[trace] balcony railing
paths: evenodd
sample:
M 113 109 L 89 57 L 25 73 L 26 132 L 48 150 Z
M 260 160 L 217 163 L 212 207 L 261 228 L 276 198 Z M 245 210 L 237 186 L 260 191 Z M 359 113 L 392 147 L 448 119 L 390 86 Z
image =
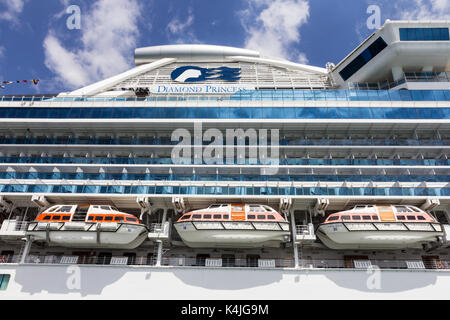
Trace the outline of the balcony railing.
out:
M 450 188 L 446 187 L 418 187 L 414 188 L 410 187 L 376 187 L 372 188 L 328 187 L 259 187 L 235 186 L 146 186 L 124 185 L 111 186 L 103 185 L 53 185 L 31 184 L 19 184 L 7 184 L 0 185 L 0 192 L 5 193 L 37 193 L 44 194 L 48 193 L 95 194 L 107 194 L 138 195 L 142 194 L 151 195 L 219 195 L 242 196 L 363 196 L 367 197 L 372 196 L 389 196 L 396 197 L 401 196 L 430 197 L 446 197 L 450 196 Z
M 23 103 L 24 106 L 29 105 L 36 102 L 48 104 L 73 103 L 81 102 L 100 103 L 108 102 L 122 105 L 127 102 L 147 102 L 208 101 L 285 101 L 450 101 L 450 93 L 443 90 L 408 90 L 404 91 L 390 90 L 386 90 L 390 87 L 386 86 L 382 87 L 377 86 L 376 92 L 370 87 L 360 90 L 356 87 L 349 90 L 265 90 L 241 91 L 235 94 L 219 96 L 215 95 L 151 95 L 147 97 L 68 97 L 42 96 L 0 96 L 0 103 L 15 102 Z
M 450 270 L 450 261 L 437 259 L 415 259 L 393 260 L 383 259 L 349 260 L 327 259 L 300 259 L 299 264 L 300 269 L 348 269 L 365 270 L 369 269 L 394 270 Z M 180 256 L 174 256 L 170 257 L 162 257 L 161 266 L 166 267 L 231 268 L 275 268 L 295 268 L 295 261 L 291 258 L 265 258 L 249 257 L 245 259 L 236 259 L 231 257 L 221 258 L 195 258 Z M 123 256 L 112 256 L 107 255 L 95 256 L 67 256 L 45 255 L 30 255 L 25 260 L 25 264 L 36 265 L 44 265 L 48 264 L 61 265 L 91 265 L 114 266 L 156 266 L 156 259 L 152 256 L 135 256 L 131 255 Z M 19 264 L 21 256 L 0 256 L 0 264 Z
M 432 175 L 419 175 L 411 173 L 411 175 L 395 175 L 379 173 L 378 175 L 370 175 L 360 174 L 355 166 L 353 175 L 347 174 L 341 174 L 327 175 L 317 173 L 313 175 L 296 174 L 287 175 L 280 171 L 280 174 L 268 176 L 267 175 L 243 174 L 238 175 L 228 174 L 149 174 L 119 173 L 95 173 L 41 172 L 0 172 L 0 179 L 9 180 L 15 180 L 19 179 L 24 180 L 89 180 L 93 181 L 97 180 L 102 181 L 108 180 L 125 181 L 177 181 L 181 182 L 188 181 L 192 182 L 196 181 L 215 182 L 213 181 L 244 182 L 250 181 L 257 182 L 269 182 L 273 181 L 286 182 L 340 182 L 344 181 L 351 182 L 365 182 L 369 181 L 376 182 L 446 182 L 450 181 L 450 176 L 446 169 L 441 169 L 442 172 L 437 171 Z M 346 168 L 347 172 L 351 169 Z
M 1 107 L 0 101 L 0 119 L 61 119 L 80 120 L 89 119 L 110 120 L 127 119 L 131 120 L 140 119 L 167 121 L 175 119 L 192 120 L 205 119 L 218 120 L 250 120 L 263 119 L 275 121 L 287 120 L 296 121 L 300 120 L 317 119 L 327 120 L 331 119 L 346 120 L 366 120 L 370 119 L 377 120 L 387 119 L 392 120 L 418 120 L 422 119 L 435 120 L 450 119 L 450 109 L 447 104 L 428 106 L 412 105 L 404 106 L 396 105 L 379 107 L 373 103 L 363 106 L 336 106 L 324 107 L 320 106 L 310 107 L 289 105 L 276 107 L 269 106 L 265 107 L 257 106 L 245 107 L 235 106 L 211 106 L 176 107 L 148 106 L 132 107 L 125 105 L 118 107 L 91 107 L 75 106 L 67 107 L 55 106 L 47 107 L 33 106 L 23 107 L 9 106 Z M 450 97 L 441 99 L 435 101 L 450 101 Z M 450 89 L 446 91 L 450 96 Z
M 28 138 L 22 137 L 10 138 L 0 137 L 0 144 L 9 145 L 72 145 L 113 146 L 149 146 L 172 147 L 179 144 L 179 141 L 171 141 L 170 137 L 152 138 L 131 138 L 127 139 L 103 138 L 72 138 L 67 137 L 53 138 Z M 290 139 L 282 139 L 278 142 L 280 147 L 311 146 L 403 146 L 445 146 L 450 144 L 450 139 L 367 139 L 356 138 L 340 139 L 310 139 L 312 138 L 302 139 L 292 138 Z M 271 141 L 267 141 L 267 145 L 271 146 Z M 204 141 L 203 146 L 209 145 Z
M 261 165 L 266 166 L 271 165 L 294 166 L 294 165 L 301 166 L 327 165 L 330 166 L 349 166 L 353 165 L 368 166 L 446 166 L 450 165 L 450 159 L 314 159 L 290 158 L 272 159 L 270 163 L 265 163 L 257 159 L 247 159 L 233 159 L 232 164 L 224 160 L 222 164 L 235 165 Z M 15 163 L 60 164 L 94 164 L 113 165 L 117 164 L 130 165 L 163 165 L 192 164 L 192 159 L 185 159 L 186 161 L 179 160 L 183 163 L 174 163 L 173 158 L 102 158 L 98 157 L 94 158 L 56 157 L 0 157 L 0 163 Z M 209 165 L 205 161 L 202 165 Z

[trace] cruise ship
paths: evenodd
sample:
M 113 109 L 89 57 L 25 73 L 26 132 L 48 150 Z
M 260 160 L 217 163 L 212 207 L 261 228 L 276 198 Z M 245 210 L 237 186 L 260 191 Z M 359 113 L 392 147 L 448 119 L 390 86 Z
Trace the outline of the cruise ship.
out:
M 56 95 L 0 96 L 0 299 L 194 299 L 369 299 L 374 298 L 441 299 L 450 287 L 450 21 L 388 21 L 340 62 L 320 67 L 299 64 L 251 50 L 213 45 L 167 45 L 136 48 L 134 69 L 82 88 Z

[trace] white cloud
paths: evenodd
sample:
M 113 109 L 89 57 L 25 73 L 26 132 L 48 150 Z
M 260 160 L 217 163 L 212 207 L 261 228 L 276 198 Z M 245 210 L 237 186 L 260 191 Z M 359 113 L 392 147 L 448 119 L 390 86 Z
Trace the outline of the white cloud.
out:
M 310 15 L 310 9 L 308 0 L 247 0 L 249 7 L 241 12 L 241 21 L 247 33 L 245 46 L 246 48 L 260 51 L 263 55 L 288 59 L 296 59 L 300 62 L 307 62 L 306 55 L 293 48 L 293 45 L 298 45 L 301 39 L 300 32 L 301 26 L 307 23 Z
M 91 7 L 88 13 L 81 12 L 81 46 L 76 49 L 68 49 L 62 44 L 55 31 L 50 30 L 43 43 L 46 58 L 45 62 L 47 67 L 57 75 L 57 80 L 63 83 L 65 87 L 76 88 L 95 82 L 122 72 L 132 67 L 130 58 L 135 48 L 139 32 L 137 25 L 141 12 L 138 0 L 97 0 Z
M 0 20 L 4 20 L 16 23 L 18 22 L 18 18 L 21 13 L 22 13 L 25 3 L 28 0 L 0 0 L 0 4 L 3 5 L 4 9 L 0 14 Z
M 177 16 L 174 17 L 169 23 L 166 28 L 168 37 L 171 42 L 176 44 L 191 43 L 202 43 L 198 39 L 191 27 L 193 26 L 195 18 L 191 8 L 188 8 L 187 15 L 184 21 Z
M 405 20 L 450 20 L 450 0 L 404 0 L 397 4 L 400 9 L 399 18 Z
M 413 10 L 405 10 L 401 12 L 401 18 L 407 20 L 445 20 L 450 19 L 450 0 L 413 0 Z
M 188 15 L 185 22 L 181 22 L 179 18 L 177 17 L 173 18 L 169 23 L 167 27 L 168 32 L 172 34 L 176 35 L 183 32 L 194 23 L 194 17 L 192 13 L 192 12 L 191 8 L 188 13 Z

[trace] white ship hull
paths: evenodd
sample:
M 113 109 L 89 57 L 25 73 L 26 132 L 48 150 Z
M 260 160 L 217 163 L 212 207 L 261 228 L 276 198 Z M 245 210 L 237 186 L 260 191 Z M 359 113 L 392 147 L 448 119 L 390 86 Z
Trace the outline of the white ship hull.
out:
M 286 300 L 297 299 L 301 300 L 346 299 L 441 299 L 448 296 L 450 281 L 449 272 L 445 270 L 381 270 L 379 284 L 368 281 L 374 277 L 365 269 L 332 270 L 320 269 L 284 269 L 230 268 L 220 269 L 214 268 L 158 267 L 100 266 L 78 265 L 79 269 L 68 269 L 68 265 L 0 265 L 0 272 L 12 275 L 7 291 L 0 291 L 0 297 L 2 301 L 10 299 L 48 299 L 52 300 L 69 299 L 103 299 L 170 300 L 177 299 L 206 300 L 216 299 L 221 300 L 231 299 L 244 300 L 248 298 L 270 300 L 275 299 Z M 66 285 L 73 283 L 74 272 L 80 272 L 82 276 L 80 282 L 70 286 Z
M 141 245 L 148 236 L 148 232 L 145 226 L 139 225 L 123 225 L 115 231 L 95 231 L 58 230 L 52 231 L 53 230 L 31 231 L 27 232 L 27 235 L 34 237 L 34 241 L 39 242 L 44 242 L 51 246 L 74 248 L 94 248 L 117 249 L 134 249 Z
M 317 231 L 317 235 L 320 239 L 328 248 L 337 250 L 348 249 L 391 249 L 422 248 L 422 244 L 438 241 L 438 237 L 443 237 L 443 231 L 428 231 L 394 230 L 390 231 L 384 230 L 369 231 L 365 230 L 357 231 L 349 231 L 342 223 L 331 224 L 321 225 Z
M 281 243 L 286 242 L 291 232 L 283 230 L 210 230 L 197 230 L 192 223 L 188 222 L 189 223 L 179 223 L 175 224 L 175 228 L 186 245 L 193 248 L 247 248 L 270 247 L 279 247 Z

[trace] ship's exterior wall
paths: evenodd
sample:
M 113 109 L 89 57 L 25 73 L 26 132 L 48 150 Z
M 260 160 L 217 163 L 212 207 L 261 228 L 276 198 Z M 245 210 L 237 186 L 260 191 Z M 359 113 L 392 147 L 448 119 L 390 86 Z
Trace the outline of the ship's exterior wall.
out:
M 176 268 L 82 266 L 28 265 L 0 266 L 0 274 L 10 274 L 11 278 L 6 291 L 0 291 L 0 299 L 138 299 L 158 299 L 162 300 L 183 299 L 191 300 L 236 299 L 268 299 L 273 300 L 308 299 L 316 300 L 323 299 L 447 299 L 450 285 L 450 272 L 437 270 L 355 270 L 285 269 L 281 270 L 257 269 Z

